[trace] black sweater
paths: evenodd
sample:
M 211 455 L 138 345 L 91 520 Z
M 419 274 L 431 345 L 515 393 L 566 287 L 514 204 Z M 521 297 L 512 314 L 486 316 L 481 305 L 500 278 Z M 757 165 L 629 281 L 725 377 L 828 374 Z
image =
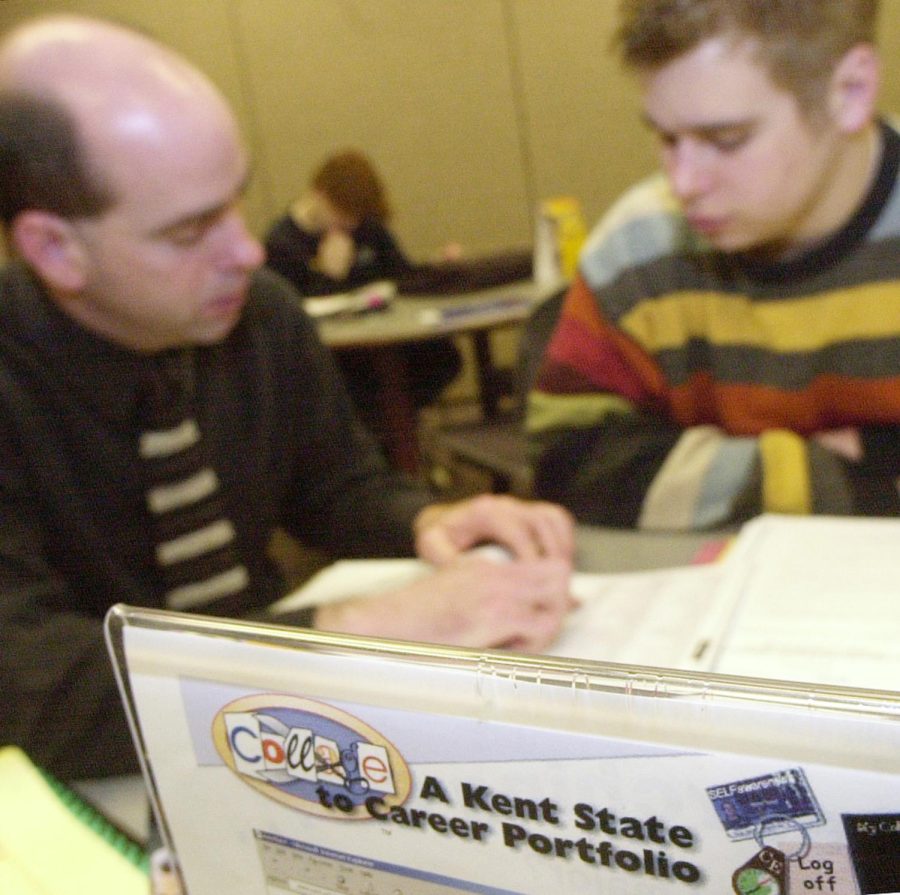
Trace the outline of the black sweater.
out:
M 116 602 L 161 608 L 163 588 L 155 565 L 136 445 L 140 426 L 136 413 L 138 382 L 149 360 L 83 330 L 50 302 L 31 275 L 16 263 L 0 272 L 0 744 L 18 743 L 39 763 L 66 778 L 132 771 L 137 766 L 102 637 L 103 614 Z M 282 596 L 286 585 L 265 550 L 278 525 L 307 543 L 343 555 L 394 555 L 412 552 L 410 521 L 431 497 L 390 471 L 367 432 L 358 424 L 331 360 L 287 283 L 265 270 L 256 276 L 242 321 L 222 344 L 197 348 L 197 415 L 223 488 L 242 559 L 251 574 L 252 612 Z

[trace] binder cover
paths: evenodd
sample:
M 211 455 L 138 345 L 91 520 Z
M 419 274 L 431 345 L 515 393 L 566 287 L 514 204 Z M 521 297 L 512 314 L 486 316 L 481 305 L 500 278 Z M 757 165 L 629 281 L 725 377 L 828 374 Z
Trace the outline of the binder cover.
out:
M 900 890 L 896 859 L 877 858 L 851 819 L 876 818 L 880 849 L 900 849 L 900 694 L 360 638 L 118 606 L 107 617 L 107 637 L 160 826 L 178 859 L 188 895 L 323 895 L 327 893 L 430 895 L 461 892 L 531 895 L 559 893 L 798 895 L 812 890 L 857 895 Z
M 98 895 L 144 895 L 148 888 L 147 859 L 142 849 L 67 786 L 33 765 L 24 752 L 13 746 L 0 748 L 0 891 L 5 895 L 81 895 L 88 892 Z

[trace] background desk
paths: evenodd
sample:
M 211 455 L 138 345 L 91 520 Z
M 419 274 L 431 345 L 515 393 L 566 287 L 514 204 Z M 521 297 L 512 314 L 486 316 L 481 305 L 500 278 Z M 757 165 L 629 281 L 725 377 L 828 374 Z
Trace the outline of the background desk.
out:
M 365 348 L 373 351 L 373 376 L 377 379 L 381 413 L 387 435 L 386 452 L 393 465 L 408 472 L 417 472 L 419 461 L 416 411 L 412 400 L 408 373 L 400 347 L 411 342 L 425 342 L 450 335 L 466 334 L 472 337 L 476 357 L 480 400 L 485 418 L 495 416 L 502 389 L 500 378 L 492 359 L 489 338 L 490 330 L 523 322 L 537 305 L 551 294 L 554 288 L 524 281 L 517 283 L 456 295 L 396 296 L 386 310 L 353 316 L 320 319 L 318 327 L 321 340 L 334 351 Z
M 577 551 L 576 566 L 580 571 L 608 572 L 636 571 L 688 564 L 702 547 L 716 538 L 712 534 L 658 534 L 600 528 L 580 528 L 577 532 Z M 84 798 L 99 808 L 133 838 L 144 841 L 148 835 L 149 805 L 142 777 L 137 775 L 99 780 L 80 781 L 72 785 Z

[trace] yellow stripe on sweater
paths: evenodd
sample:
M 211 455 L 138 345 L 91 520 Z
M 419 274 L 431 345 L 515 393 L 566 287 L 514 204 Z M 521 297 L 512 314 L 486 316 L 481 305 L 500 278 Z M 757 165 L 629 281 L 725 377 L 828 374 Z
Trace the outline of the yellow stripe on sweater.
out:
M 808 352 L 838 342 L 895 337 L 900 300 L 896 284 L 865 285 L 804 297 L 767 302 L 753 302 L 744 296 L 725 293 L 694 291 L 671 293 L 661 298 L 643 301 L 620 320 L 620 326 L 650 353 L 682 347 L 692 338 L 700 338 L 718 345 L 737 345 L 783 352 Z
M 763 432 L 758 441 L 762 465 L 762 502 L 764 511 L 787 514 L 809 514 L 812 510 L 812 495 L 805 440 L 795 433 L 781 428 Z
M 627 400 L 616 395 L 604 393 L 569 395 L 552 395 L 539 391 L 533 391 L 528 395 L 526 422 L 526 432 L 533 434 L 559 429 L 579 429 L 599 425 L 610 413 L 625 414 L 633 412 L 633 405 Z

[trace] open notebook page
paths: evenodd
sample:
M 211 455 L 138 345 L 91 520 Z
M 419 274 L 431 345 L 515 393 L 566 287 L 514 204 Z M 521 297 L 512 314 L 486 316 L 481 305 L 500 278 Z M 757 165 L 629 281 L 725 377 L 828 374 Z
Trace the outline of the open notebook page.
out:
M 884 519 L 764 516 L 746 525 L 731 550 L 724 571 L 718 604 L 729 614 L 719 638 L 713 669 L 725 673 L 900 691 L 900 521 Z

